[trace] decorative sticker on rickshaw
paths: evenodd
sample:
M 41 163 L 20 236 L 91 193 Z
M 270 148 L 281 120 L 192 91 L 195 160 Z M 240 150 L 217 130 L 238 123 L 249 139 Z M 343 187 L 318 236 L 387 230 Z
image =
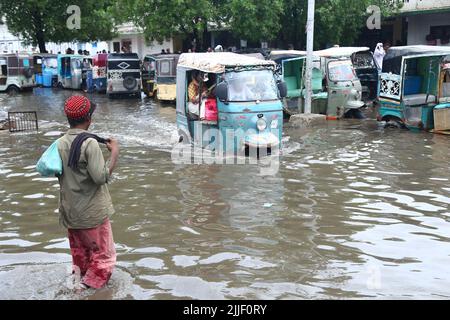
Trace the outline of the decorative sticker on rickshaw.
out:
M 123 79 L 123 72 L 121 71 L 109 71 L 109 78 L 113 80 L 119 80 Z
M 94 66 L 92 69 L 93 74 L 93 78 L 95 79 L 100 78 L 106 78 L 106 67 L 102 67 Z

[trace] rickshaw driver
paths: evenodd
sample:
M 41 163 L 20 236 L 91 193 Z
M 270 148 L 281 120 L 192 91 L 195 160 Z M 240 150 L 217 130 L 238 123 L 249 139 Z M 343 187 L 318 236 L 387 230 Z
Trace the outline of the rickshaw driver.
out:
M 254 95 L 243 81 L 243 79 L 236 78 L 234 79 L 230 79 L 230 84 L 231 82 L 229 96 L 231 101 L 248 101 L 253 100 Z

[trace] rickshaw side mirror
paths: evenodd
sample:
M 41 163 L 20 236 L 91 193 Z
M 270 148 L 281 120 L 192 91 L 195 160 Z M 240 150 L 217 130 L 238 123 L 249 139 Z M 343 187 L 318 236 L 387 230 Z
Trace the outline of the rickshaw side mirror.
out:
M 285 98 L 287 95 L 287 86 L 285 82 L 283 81 L 279 81 L 281 82 L 277 82 L 279 83 L 277 84 L 280 95 L 281 98 Z
M 215 91 L 215 95 L 220 101 L 225 102 L 228 100 L 228 84 L 225 82 L 221 82 L 216 86 Z

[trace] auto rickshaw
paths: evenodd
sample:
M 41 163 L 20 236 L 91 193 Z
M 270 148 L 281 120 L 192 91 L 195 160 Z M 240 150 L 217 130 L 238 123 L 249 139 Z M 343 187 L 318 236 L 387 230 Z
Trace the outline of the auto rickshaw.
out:
M 58 57 L 58 87 L 69 89 L 79 90 L 83 89 L 87 89 L 87 72 L 91 69 L 92 63 L 92 58 L 82 55 L 60 54 Z
M 34 71 L 35 81 L 37 86 L 48 87 L 56 87 L 58 80 L 58 64 L 57 55 L 51 54 L 33 54 L 34 67 Z
M 365 105 L 361 100 L 361 85 L 357 77 L 350 59 L 330 56 L 326 53 L 322 54 L 314 52 L 312 71 L 312 100 L 311 113 L 327 115 L 328 120 L 339 119 L 345 116 L 350 117 L 358 116 L 355 111 Z M 304 106 L 306 93 L 305 84 L 306 62 L 306 52 L 301 51 L 287 50 L 289 51 L 271 52 L 271 58 L 279 63 L 278 73 L 287 86 L 287 94 L 284 104 L 284 109 L 286 114 L 290 115 L 304 112 Z
M 365 103 L 372 102 L 377 98 L 378 78 L 378 70 L 372 53 L 368 47 L 335 47 L 318 51 L 317 50 L 316 54 L 323 57 L 324 56 L 340 58 L 347 58 L 351 59 L 353 66 L 362 86 L 362 99 Z
M 269 153 L 273 148 L 280 148 L 283 128 L 283 112 L 281 99 L 286 95 L 286 87 L 284 83 L 276 81 L 275 72 L 276 65 L 273 61 L 263 60 L 228 52 L 216 52 L 212 53 L 186 53 L 181 55 L 177 67 L 177 95 L 176 104 L 178 132 L 180 137 L 180 142 L 190 143 L 221 152 L 246 152 L 250 149 L 257 150 L 264 149 Z M 199 101 L 196 106 L 190 101 L 188 88 L 197 82 L 198 97 L 192 97 Z M 206 110 L 203 117 L 202 112 L 203 104 Z
M 148 55 L 144 58 L 141 71 L 142 81 L 142 91 L 148 96 L 163 101 L 176 101 L 176 67 L 178 62 L 179 56 L 178 54 L 156 54 L 154 55 Z
M 107 86 L 106 93 L 110 98 L 121 95 L 121 96 L 140 97 L 141 89 L 140 59 L 136 53 L 114 53 L 108 54 L 107 61 Z
M 16 94 L 21 91 L 31 91 L 35 86 L 33 58 L 27 54 L 0 54 L 0 92 L 5 91 L 12 95 Z
M 430 130 L 434 128 L 434 121 L 433 112 L 436 107 L 442 108 L 444 106 L 439 106 L 440 99 L 439 95 L 444 94 L 444 90 L 440 91 L 440 88 L 445 88 L 440 83 L 441 75 L 443 71 L 443 63 L 450 54 L 450 48 L 446 47 L 426 46 L 403 46 L 401 47 L 391 47 L 388 51 L 384 59 L 382 72 L 380 76 L 379 91 L 379 107 L 377 119 L 385 122 L 385 126 L 390 127 L 404 127 L 414 130 Z
M 92 75 L 93 81 L 93 90 L 98 93 L 106 93 L 107 81 L 107 62 L 108 54 L 104 53 L 100 54 L 98 54 L 93 57 Z

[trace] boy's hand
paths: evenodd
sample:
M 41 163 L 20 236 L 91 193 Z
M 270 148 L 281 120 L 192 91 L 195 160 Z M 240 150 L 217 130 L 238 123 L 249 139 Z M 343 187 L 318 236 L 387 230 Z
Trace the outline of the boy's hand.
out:
M 118 151 L 119 149 L 119 147 L 118 140 L 113 138 L 109 138 L 106 144 L 107 147 L 110 152 L 114 151 Z

